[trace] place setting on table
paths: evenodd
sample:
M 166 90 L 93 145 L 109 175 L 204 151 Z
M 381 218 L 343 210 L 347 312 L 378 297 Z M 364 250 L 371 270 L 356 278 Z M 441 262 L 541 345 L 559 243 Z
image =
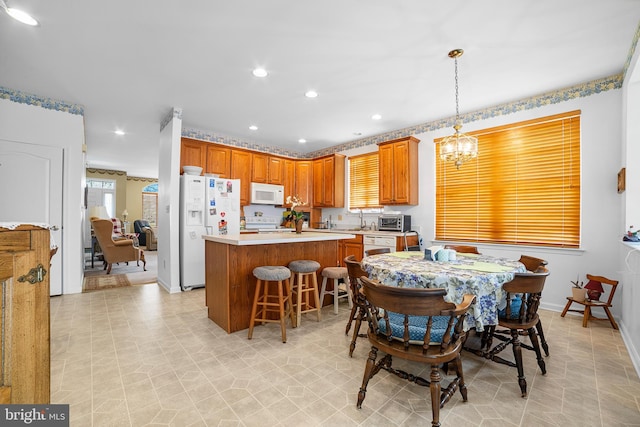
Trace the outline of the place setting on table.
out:
M 458 252 L 438 246 L 425 249 L 425 253 L 409 251 L 381 254 L 364 257 L 361 262 L 363 270 L 372 278 L 387 286 L 414 288 L 443 288 L 447 290 L 446 300 L 457 304 L 461 302 L 465 294 L 476 295 L 476 302 L 471 306 L 465 319 L 464 330 L 474 329 L 481 331 L 487 326 L 497 324 L 498 310 L 503 309 L 506 304 L 505 296 L 502 290 L 502 285 L 513 280 L 516 273 L 526 272 L 524 264 L 516 260 L 479 254 Z

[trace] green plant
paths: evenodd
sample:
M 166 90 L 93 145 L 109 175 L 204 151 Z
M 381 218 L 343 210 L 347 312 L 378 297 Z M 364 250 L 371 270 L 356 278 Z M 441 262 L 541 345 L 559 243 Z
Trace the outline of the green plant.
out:
M 287 196 L 286 200 L 286 204 L 291 204 L 291 211 L 287 218 L 292 221 L 296 221 L 300 220 L 304 218 L 304 213 L 300 211 L 296 211 L 295 208 L 298 206 L 304 206 L 306 203 L 303 201 L 297 196 Z

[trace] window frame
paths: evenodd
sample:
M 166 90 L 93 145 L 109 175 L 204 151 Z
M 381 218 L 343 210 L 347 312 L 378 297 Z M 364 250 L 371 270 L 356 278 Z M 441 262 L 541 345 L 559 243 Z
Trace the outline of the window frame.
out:
M 478 138 L 479 153 L 477 158 L 462 164 L 459 170 L 450 162 L 444 162 L 436 153 L 435 240 L 526 246 L 579 249 L 581 242 L 581 110 L 568 112 L 476 131 L 467 133 Z M 434 139 L 437 153 L 439 144 L 444 138 Z M 524 141 L 527 148 L 522 149 Z

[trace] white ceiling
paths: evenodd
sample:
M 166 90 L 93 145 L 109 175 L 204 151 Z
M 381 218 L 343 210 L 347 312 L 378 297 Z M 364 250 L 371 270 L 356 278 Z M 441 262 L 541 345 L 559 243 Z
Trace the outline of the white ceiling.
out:
M 460 109 L 463 113 L 614 75 L 622 71 L 640 21 L 640 0 L 489 0 L 481 1 L 367 0 L 326 0 L 322 1 L 246 0 L 136 1 L 8 0 L 9 6 L 26 10 L 40 21 L 40 27 L 26 27 L 0 11 L 0 86 L 84 106 L 88 166 L 122 170 L 133 176 L 157 177 L 160 120 L 174 107 L 183 110 L 183 128 L 195 129 L 305 153 L 369 136 L 455 115 L 454 62 L 446 55 L 453 48 L 463 48 L 466 54 L 459 59 Z M 262 80 L 250 73 L 257 66 L 265 67 L 271 74 Z M 308 89 L 319 91 L 316 100 L 303 97 Z M 124 137 L 113 134 L 116 127 L 128 132 Z M 382 114 L 382 121 L 370 120 L 373 113 Z M 260 127 L 256 132 L 247 129 L 252 123 Z M 297 142 L 300 137 L 309 141 L 303 145 Z

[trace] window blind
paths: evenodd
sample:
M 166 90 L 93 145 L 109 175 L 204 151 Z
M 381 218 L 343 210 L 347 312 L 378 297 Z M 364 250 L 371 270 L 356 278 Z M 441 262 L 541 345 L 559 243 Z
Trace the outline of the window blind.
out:
M 349 209 L 379 208 L 379 181 L 378 153 L 374 152 L 361 155 L 349 157 Z
M 436 161 L 436 239 L 492 243 L 577 248 L 580 244 L 580 111 L 573 111 L 564 114 L 556 115 L 470 133 L 478 138 L 478 158 L 465 163 L 457 170 L 453 162 L 444 162 L 438 157 Z M 442 138 L 434 141 L 438 144 Z

